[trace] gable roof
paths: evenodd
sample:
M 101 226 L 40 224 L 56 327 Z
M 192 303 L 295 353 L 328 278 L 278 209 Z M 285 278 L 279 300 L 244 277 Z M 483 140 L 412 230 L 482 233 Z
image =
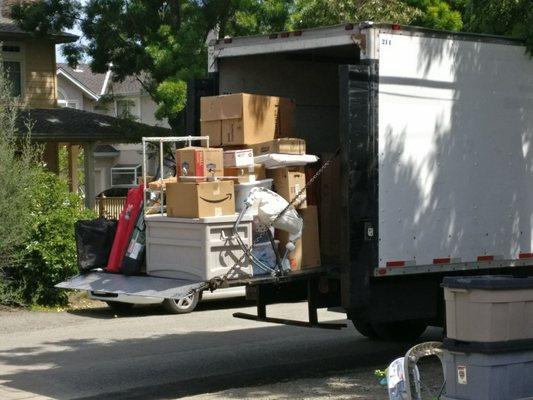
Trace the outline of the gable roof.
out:
M 103 73 L 93 73 L 88 64 L 79 64 L 75 69 L 70 67 L 67 63 L 57 63 L 57 71 L 58 75 L 62 75 L 67 79 L 77 86 L 89 96 L 96 100 L 99 98 L 102 93 L 103 85 L 107 74 Z
M 143 136 L 170 136 L 172 132 L 170 129 L 153 126 L 126 119 L 114 117 L 66 107 L 65 108 L 21 110 L 17 119 L 17 127 L 22 134 L 27 133 L 26 122 L 32 123 L 31 134 L 32 139 L 37 141 L 74 142 L 92 141 L 115 142 L 140 142 Z
M 67 63 L 57 63 L 57 73 L 63 76 L 76 85 L 88 95 L 96 100 L 102 95 L 110 93 L 117 95 L 137 94 L 142 92 L 143 88 L 139 81 L 134 76 L 128 76 L 123 82 L 112 82 L 112 74 L 109 70 L 107 73 L 94 73 L 88 64 L 78 64 L 77 68 L 71 68 Z

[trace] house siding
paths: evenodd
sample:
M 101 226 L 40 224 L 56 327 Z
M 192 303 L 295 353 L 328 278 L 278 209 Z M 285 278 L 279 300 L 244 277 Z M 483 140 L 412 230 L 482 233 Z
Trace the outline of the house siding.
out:
M 51 108 L 57 105 L 56 89 L 57 85 L 56 71 L 55 46 L 52 42 L 45 40 L 38 40 L 35 39 L 25 42 L 25 60 L 24 64 L 25 70 L 25 101 L 30 107 L 37 108 Z

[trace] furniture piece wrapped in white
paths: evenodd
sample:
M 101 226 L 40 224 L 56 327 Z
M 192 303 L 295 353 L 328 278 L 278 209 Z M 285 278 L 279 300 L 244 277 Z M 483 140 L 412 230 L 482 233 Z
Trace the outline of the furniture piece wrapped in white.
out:
M 147 234 L 146 239 L 147 261 L 146 271 L 148 275 L 165 278 L 184 279 L 207 281 L 215 277 L 224 275 L 236 264 L 236 268 L 229 274 L 228 279 L 247 277 L 252 276 L 252 265 L 237 242 L 232 236 L 234 224 L 237 218 L 237 214 L 233 216 L 227 216 L 196 218 L 172 218 L 165 215 L 146 215 Z M 239 225 L 238 230 L 240 237 L 247 246 L 251 246 L 252 240 L 252 216 L 244 216 Z

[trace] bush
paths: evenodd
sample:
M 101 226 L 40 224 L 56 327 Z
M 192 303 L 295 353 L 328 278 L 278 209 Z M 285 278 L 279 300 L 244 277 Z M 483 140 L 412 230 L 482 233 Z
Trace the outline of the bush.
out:
M 19 297 L 27 304 L 50 305 L 63 305 L 67 303 L 66 291 L 55 289 L 54 285 L 76 273 L 76 249 L 74 233 L 74 223 L 80 219 L 90 219 L 95 217 L 94 212 L 85 210 L 81 199 L 78 195 L 69 192 L 67 183 L 54 174 L 42 170 L 37 177 L 31 199 L 32 213 L 32 222 L 27 242 L 20 250 L 23 261 L 12 272 L 12 284 L 16 285 L 19 291 Z
M 0 240 L 0 304 L 18 304 L 61 305 L 67 302 L 66 292 L 53 288 L 55 284 L 74 274 L 76 270 L 76 254 L 74 232 L 74 223 L 79 219 L 94 218 L 94 213 L 84 209 L 81 199 L 77 194 L 69 193 L 67 183 L 54 174 L 46 171 L 40 161 L 42 152 L 40 146 L 30 142 L 29 136 L 21 139 L 17 131 L 15 122 L 20 105 L 17 100 L 11 97 L 9 89 L 0 66 Z

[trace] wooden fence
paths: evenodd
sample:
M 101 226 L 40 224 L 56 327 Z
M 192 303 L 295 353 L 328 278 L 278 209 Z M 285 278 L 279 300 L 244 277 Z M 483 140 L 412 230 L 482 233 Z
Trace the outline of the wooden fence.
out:
M 127 197 L 97 197 L 96 200 L 95 210 L 99 216 L 108 218 L 113 219 L 118 219 L 123 207 Z

